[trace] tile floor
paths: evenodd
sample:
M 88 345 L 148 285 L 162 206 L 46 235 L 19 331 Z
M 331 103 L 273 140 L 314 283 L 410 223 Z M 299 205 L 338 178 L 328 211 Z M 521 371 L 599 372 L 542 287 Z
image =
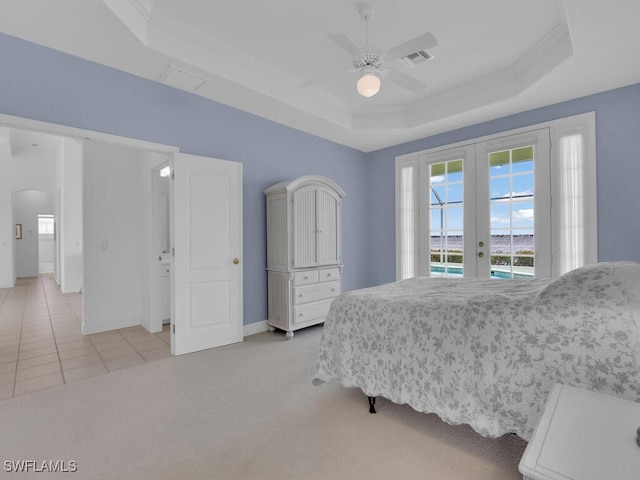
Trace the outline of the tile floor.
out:
M 18 279 L 14 288 L 0 290 L 0 400 L 56 385 L 170 356 L 170 336 L 167 324 L 161 333 L 153 334 L 138 326 L 85 336 L 81 335 L 82 294 L 62 294 L 52 276 L 44 274 L 39 277 Z

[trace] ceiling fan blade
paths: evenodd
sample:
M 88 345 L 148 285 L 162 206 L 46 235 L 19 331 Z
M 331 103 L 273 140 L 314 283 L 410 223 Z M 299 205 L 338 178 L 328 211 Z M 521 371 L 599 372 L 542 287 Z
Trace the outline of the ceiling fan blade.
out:
M 384 53 L 382 55 L 385 61 L 389 61 L 401 58 L 409 54 L 432 48 L 438 45 L 437 41 L 431 33 L 425 33 L 388 50 Z
M 338 45 L 346 51 L 354 58 L 362 57 L 363 54 L 359 47 L 350 39 L 346 35 L 342 34 L 329 34 L 328 37 Z
M 427 85 L 423 82 L 401 72 L 391 69 L 385 69 L 385 78 L 414 93 L 419 94 L 425 89 Z

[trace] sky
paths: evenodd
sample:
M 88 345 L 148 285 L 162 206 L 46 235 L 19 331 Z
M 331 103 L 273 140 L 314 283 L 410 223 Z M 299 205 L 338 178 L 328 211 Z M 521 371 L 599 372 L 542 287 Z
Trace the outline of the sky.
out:
M 534 189 L 533 160 L 490 166 L 489 188 L 491 197 L 489 209 L 490 215 L 491 235 L 524 235 L 532 235 L 534 224 L 534 210 L 533 193 Z M 441 167 L 437 170 L 442 175 L 432 175 L 431 180 L 431 216 L 430 220 L 431 236 L 439 235 L 441 227 L 450 235 L 463 235 L 463 171 L 448 172 Z M 440 204 L 445 204 L 444 215 L 441 214 Z M 461 164 L 456 160 L 456 167 Z

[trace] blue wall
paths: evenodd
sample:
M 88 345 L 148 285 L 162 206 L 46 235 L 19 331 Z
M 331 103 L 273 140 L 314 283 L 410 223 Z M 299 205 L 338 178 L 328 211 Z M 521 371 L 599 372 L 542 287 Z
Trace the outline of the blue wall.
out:
M 539 123 L 591 111 L 596 111 L 596 135 L 598 214 L 598 261 L 631 260 L 640 261 L 640 83 L 629 86 L 505 117 L 377 151 L 369 154 L 368 182 L 370 190 L 369 205 L 369 238 L 371 243 L 369 253 L 376 261 L 369 264 L 368 279 L 370 286 L 395 281 L 395 157 L 401 155 Z
M 238 161 L 244 164 L 244 324 L 266 320 L 266 262 L 264 189 L 274 183 L 306 174 L 321 174 L 333 179 L 347 192 L 343 213 L 343 258 L 345 266 L 344 289 L 349 290 L 395 280 L 395 236 L 394 161 L 396 156 L 594 110 L 597 126 L 598 222 L 599 261 L 640 260 L 640 211 L 637 191 L 640 178 L 639 140 L 640 136 L 640 84 L 614 90 L 498 119 L 366 154 L 275 123 L 197 96 L 0 33 L 0 112 L 7 114 L 175 146 L 183 152 Z
M 367 255 L 362 246 L 367 241 L 366 218 L 361 212 L 367 211 L 366 154 L 275 123 L 197 96 L 0 33 L 0 113 L 149 141 L 178 147 L 182 152 L 243 162 L 244 242 L 244 324 L 253 323 L 267 319 L 266 250 L 266 234 L 264 189 L 277 182 L 309 174 L 325 175 L 338 183 L 348 194 L 343 203 L 343 237 L 344 289 L 349 290 L 366 286 Z

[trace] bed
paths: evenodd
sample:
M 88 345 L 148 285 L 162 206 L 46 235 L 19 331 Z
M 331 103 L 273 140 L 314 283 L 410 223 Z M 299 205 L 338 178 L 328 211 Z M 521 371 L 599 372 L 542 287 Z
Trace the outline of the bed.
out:
M 394 283 L 345 293 L 333 301 L 324 326 L 314 374 L 314 385 L 336 380 L 346 387 L 358 387 L 372 400 L 379 395 L 398 404 L 407 404 L 421 412 L 435 413 L 447 423 L 467 424 L 483 436 L 494 437 L 513 432 L 525 440 L 530 438 L 542 412 L 547 395 L 556 382 L 619 396 L 640 403 L 640 264 L 632 262 L 610 262 L 582 267 L 554 279 L 522 279 L 514 280 L 431 278 L 415 278 Z

